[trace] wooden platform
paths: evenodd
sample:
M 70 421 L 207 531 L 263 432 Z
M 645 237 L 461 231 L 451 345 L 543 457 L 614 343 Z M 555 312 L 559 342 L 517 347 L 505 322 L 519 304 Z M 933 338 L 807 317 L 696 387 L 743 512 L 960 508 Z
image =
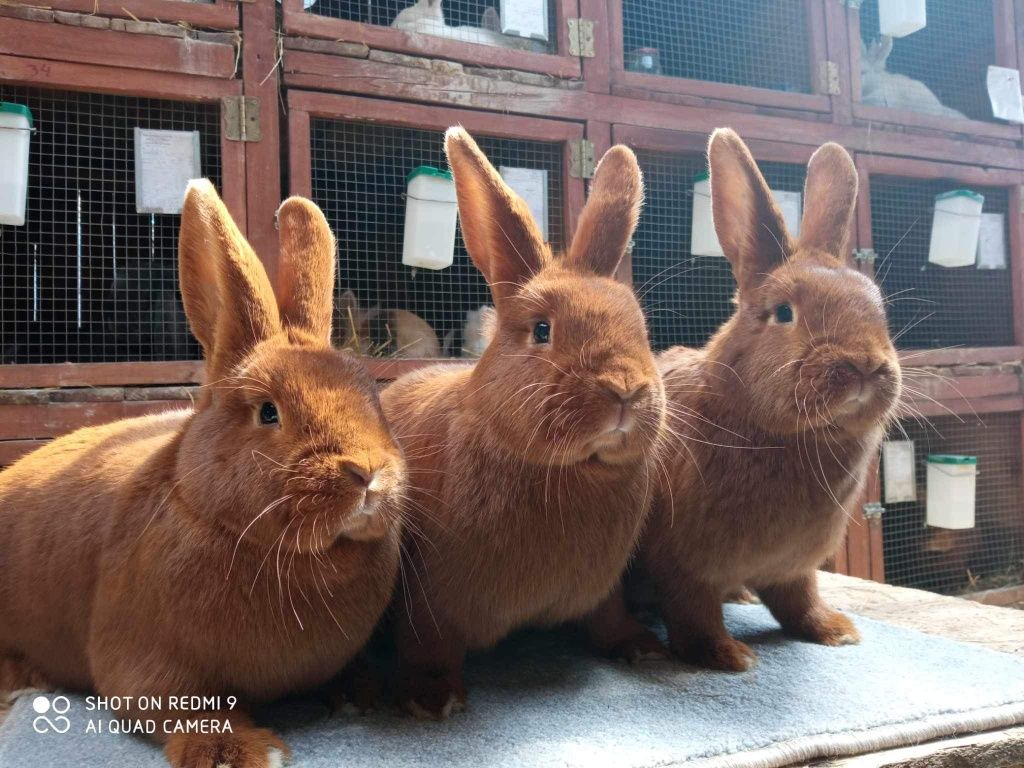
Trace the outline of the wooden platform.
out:
M 823 573 L 821 577 L 822 592 L 830 604 L 838 608 L 892 624 L 979 645 L 1024 657 L 1024 610 L 1005 608 L 857 579 L 841 575 Z M 834 761 L 816 762 L 811 765 L 823 768 L 1024 768 L 1024 726 L 955 740 L 943 740 L 913 747 Z

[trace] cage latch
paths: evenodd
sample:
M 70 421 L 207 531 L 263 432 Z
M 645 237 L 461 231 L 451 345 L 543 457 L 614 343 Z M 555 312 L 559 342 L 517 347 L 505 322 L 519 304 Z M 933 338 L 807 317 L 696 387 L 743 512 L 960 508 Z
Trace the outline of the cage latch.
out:
M 855 249 L 853 252 L 853 258 L 855 262 L 861 263 L 874 264 L 877 258 L 877 254 L 875 250 L 871 249 Z
M 822 61 L 819 66 L 819 89 L 821 93 L 829 95 L 839 95 L 841 92 L 840 86 L 838 65 L 832 61 Z
M 871 502 L 863 505 L 863 514 L 865 519 L 869 520 L 876 519 L 880 519 L 883 515 L 885 511 L 885 507 L 880 502 Z
M 569 36 L 569 51 L 570 55 L 588 58 L 595 58 L 594 35 L 594 22 L 588 19 L 578 18 L 567 19 Z
M 593 177 L 595 169 L 595 153 L 593 143 L 585 139 L 569 141 L 570 151 L 570 176 L 574 178 L 588 179 Z
M 224 132 L 227 139 L 232 141 L 249 142 L 257 142 L 261 140 L 260 108 L 259 99 L 255 97 L 237 96 L 231 96 L 222 98 L 222 111 Z

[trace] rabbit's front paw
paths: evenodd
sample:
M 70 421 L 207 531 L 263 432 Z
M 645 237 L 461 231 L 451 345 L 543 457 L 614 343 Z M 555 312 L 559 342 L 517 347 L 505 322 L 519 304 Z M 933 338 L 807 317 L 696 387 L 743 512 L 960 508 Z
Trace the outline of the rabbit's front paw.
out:
M 836 611 L 830 611 L 807 617 L 798 626 L 793 628 L 793 633 L 810 641 L 829 646 L 837 646 L 858 644 L 861 638 L 860 634 L 851 620 L 845 615 Z
M 207 734 L 173 734 L 165 744 L 165 754 L 174 768 L 281 768 L 290 757 L 290 751 L 281 739 L 267 729 L 244 726 L 235 729 L 233 733 Z
M 667 649 L 653 632 L 644 628 L 639 632 L 616 642 L 604 651 L 610 658 L 623 659 L 633 664 L 649 661 L 655 661 L 668 659 L 670 655 Z
M 399 685 L 398 695 L 399 703 L 404 710 L 418 719 L 444 721 L 453 713 L 465 710 L 466 693 L 458 673 L 452 672 L 438 674 L 431 670 L 415 669 L 405 673 Z
M 743 642 L 727 636 L 722 638 L 710 639 L 689 642 L 684 647 L 678 647 L 673 643 L 673 649 L 683 660 L 698 666 L 730 672 L 743 672 L 753 667 L 757 660 L 755 652 Z

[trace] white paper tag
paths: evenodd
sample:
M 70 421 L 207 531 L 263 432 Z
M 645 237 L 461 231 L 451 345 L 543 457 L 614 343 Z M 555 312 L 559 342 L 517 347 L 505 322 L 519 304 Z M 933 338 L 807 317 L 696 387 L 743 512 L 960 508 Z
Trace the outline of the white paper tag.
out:
M 882 445 L 882 455 L 885 497 L 883 501 L 887 504 L 916 501 L 915 445 L 913 441 L 903 440 L 899 441 L 885 441 Z
M 200 135 L 198 131 L 179 131 L 143 129 L 136 127 L 134 131 L 136 200 L 136 208 L 139 213 L 179 214 L 182 210 L 186 188 L 190 180 L 202 177 L 200 158 Z
M 1005 233 L 1005 215 L 998 213 L 982 213 L 976 263 L 977 269 L 1007 269 L 1007 251 Z
M 1024 105 L 1022 101 L 1019 70 L 989 65 L 987 75 L 987 86 L 994 117 L 1016 123 L 1024 123 Z
M 545 42 L 549 41 L 548 18 L 548 0 L 500 0 L 501 33 L 505 34 L 541 40 Z
M 774 199 L 776 203 L 782 211 L 785 223 L 790 234 L 794 237 L 798 237 L 800 233 L 800 224 L 802 217 L 802 193 L 785 191 L 771 190 Z
M 548 241 L 548 171 L 544 170 L 517 168 L 501 166 L 499 172 L 504 181 L 526 202 L 542 234 L 544 240 Z

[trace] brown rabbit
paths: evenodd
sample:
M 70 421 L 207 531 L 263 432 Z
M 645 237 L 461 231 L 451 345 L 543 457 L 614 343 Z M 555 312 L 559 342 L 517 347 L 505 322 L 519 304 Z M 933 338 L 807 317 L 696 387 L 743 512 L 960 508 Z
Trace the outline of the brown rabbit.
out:
M 235 695 L 245 705 L 320 685 L 339 672 L 365 642 L 389 600 L 398 564 L 399 532 L 396 499 L 403 487 L 404 461 L 386 426 L 371 377 L 354 356 L 329 348 L 334 262 L 334 240 L 319 208 L 299 197 L 286 201 L 279 210 L 281 290 L 277 300 L 263 269 L 208 181 L 190 184 L 181 218 L 180 273 L 185 310 L 207 359 L 207 383 L 195 408 L 78 430 L 30 454 L 0 474 L 0 671 L 5 689 L 46 680 L 55 685 L 122 696 Z M 169 761 L 176 766 L 266 767 L 287 751 L 274 733 L 254 727 L 241 711 L 168 712 L 117 712 L 120 717 L 154 718 Z M 164 734 L 163 721 L 197 717 L 228 733 Z
M 410 463 L 409 550 L 409 593 L 396 598 L 396 631 L 400 661 L 399 698 L 413 714 L 441 718 L 465 702 L 460 670 L 466 650 L 487 648 L 517 627 L 560 623 L 588 614 L 614 587 L 641 530 L 653 485 L 653 458 L 664 422 L 664 391 L 649 347 L 643 314 L 630 288 L 612 279 L 636 224 L 642 197 L 642 179 L 633 153 L 625 147 L 613 147 L 601 161 L 571 249 L 557 258 L 548 250 L 526 204 L 504 182 L 467 133 L 455 127 L 446 134 L 446 152 L 454 174 L 463 234 L 471 258 L 489 283 L 498 315 L 493 338 L 474 367 L 435 366 L 403 376 L 383 392 L 382 402 Z
M 685 659 L 719 669 L 743 671 L 756 659 L 751 649 L 727 634 L 720 605 L 727 594 L 749 585 L 789 633 L 830 646 L 859 641 L 851 620 L 827 607 L 817 594 L 816 569 L 840 544 L 863 487 L 869 460 L 877 449 L 901 391 L 901 372 L 888 330 L 882 297 L 874 282 L 844 265 L 858 178 L 848 153 L 834 143 L 817 149 L 808 166 L 800 239 L 793 240 L 749 151 L 734 131 L 720 128 L 711 138 L 709 152 L 714 225 L 738 284 L 736 312 L 702 350 L 674 347 L 659 357 L 676 445 L 670 452 L 668 480 L 660 483 L 653 512 L 640 548 L 642 566 L 656 582 L 673 652 Z

